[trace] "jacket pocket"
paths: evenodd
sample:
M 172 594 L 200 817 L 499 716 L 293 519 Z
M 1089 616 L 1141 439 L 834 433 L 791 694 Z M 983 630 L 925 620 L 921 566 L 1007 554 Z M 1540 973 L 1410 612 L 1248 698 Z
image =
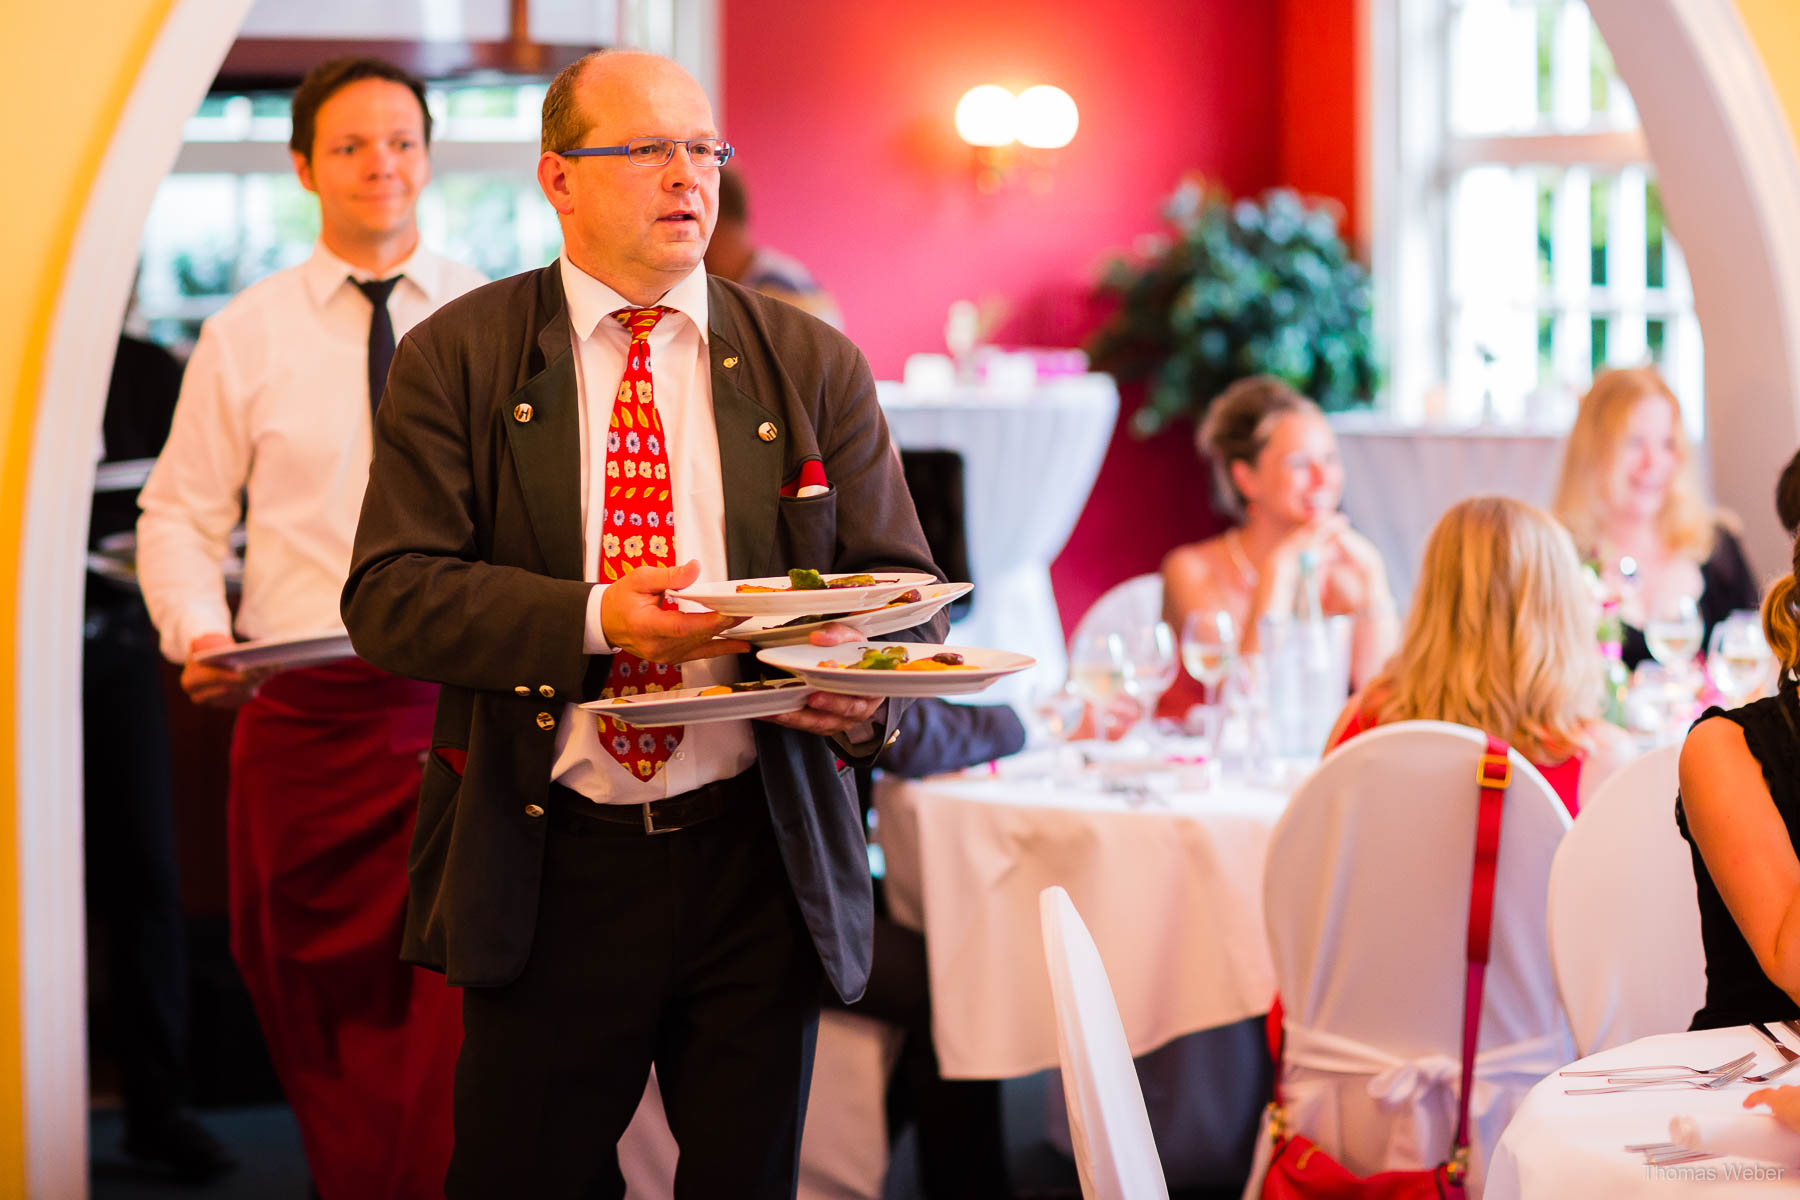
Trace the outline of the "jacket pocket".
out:
M 836 519 L 837 491 L 834 484 L 824 493 L 808 497 L 779 497 L 777 529 L 778 561 L 789 566 L 827 571 L 831 569 L 837 552 Z

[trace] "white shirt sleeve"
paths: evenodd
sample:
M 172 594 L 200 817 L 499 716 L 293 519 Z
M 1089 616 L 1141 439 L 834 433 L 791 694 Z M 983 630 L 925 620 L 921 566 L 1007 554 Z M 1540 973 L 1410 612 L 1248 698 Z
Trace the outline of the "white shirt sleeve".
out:
M 138 580 L 149 612 L 159 632 L 162 653 L 173 662 L 186 662 L 191 641 L 205 634 L 232 632 L 221 564 L 229 552 L 229 534 L 242 515 L 242 495 L 250 466 L 251 448 L 246 422 L 247 398 L 234 374 L 225 342 L 210 321 L 204 325 L 185 373 L 168 440 L 140 495 L 137 561 Z
M 602 607 L 603 597 L 609 585 L 596 585 L 590 591 L 586 611 L 584 641 L 584 652 L 591 655 L 614 653 L 616 649 L 606 639 L 602 624 Z

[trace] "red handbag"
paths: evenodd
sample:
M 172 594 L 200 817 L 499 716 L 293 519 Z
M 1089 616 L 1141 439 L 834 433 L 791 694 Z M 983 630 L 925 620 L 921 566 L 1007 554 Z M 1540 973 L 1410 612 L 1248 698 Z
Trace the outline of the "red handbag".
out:
M 1388 1171 L 1365 1177 L 1354 1175 L 1309 1139 L 1292 1131 L 1286 1124 L 1279 1091 L 1280 1066 L 1277 1060 L 1275 1098 L 1268 1111 L 1273 1155 L 1262 1188 L 1262 1200 L 1464 1200 L 1468 1160 L 1468 1120 L 1476 1054 L 1485 969 L 1488 961 L 1503 803 L 1512 776 L 1507 744 L 1490 735 L 1477 768 L 1479 803 L 1467 935 L 1463 1031 L 1457 1126 L 1447 1159 L 1434 1168 Z

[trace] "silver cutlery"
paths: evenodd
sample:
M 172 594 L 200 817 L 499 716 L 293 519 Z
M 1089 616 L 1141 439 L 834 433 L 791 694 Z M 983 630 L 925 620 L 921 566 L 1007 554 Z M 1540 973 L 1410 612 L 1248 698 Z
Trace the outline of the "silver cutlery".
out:
M 1716 1153 L 1689 1148 L 1678 1144 L 1665 1142 L 1634 1145 L 1625 1147 L 1628 1152 L 1642 1154 L 1647 1165 L 1658 1166 L 1684 1164 L 1718 1158 Z
M 1608 1086 L 1565 1090 L 1565 1095 L 1589 1095 L 1644 1090 L 1653 1088 L 1684 1087 L 1702 1090 L 1715 1090 L 1738 1080 L 1749 1071 L 1754 1060 L 1753 1054 L 1750 1062 L 1741 1062 L 1731 1070 L 1714 1075 L 1678 1077 L 1659 1077 L 1621 1080 L 1616 1083 L 1610 1081 Z
M 1571 1077 L 1593 1077 L 1621 1075 L 1628 1072 L 1649 1071 L 1664 1071 L 1696 1076 L 1716 1075 L 1745 1064 L 1746 1059 L 1754 1061 L 1754 1052 L 1708 1068 L 1695 1068 L 1683 1065 L 1662 1065 L 1626 1066 L 1574 1071 L 1568 1070 L 1560 1071 L 1559 1075 Z
M 1760 1075 L 1749 1075 L 1743 1076 L 1744 1081 L 1754 1083 L 1768 1082 L 1784 1074 L 1800 1063 L 1800 1055 L 1779 1040 L 1763 1022 L 1752 1022 L 1751 1027 L 1757 1034 L 1765 1039 L 1781 1055 L 1783 1062 L 1772 1070 Z

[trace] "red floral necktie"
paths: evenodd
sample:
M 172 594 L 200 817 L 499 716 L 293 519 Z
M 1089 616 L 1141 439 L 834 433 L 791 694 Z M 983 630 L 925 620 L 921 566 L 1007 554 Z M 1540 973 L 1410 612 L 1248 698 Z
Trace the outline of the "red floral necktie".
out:
M 675 563 L 670 471 L 662 424 L 654 403 L 649 335 L 660 319 L 675 310 L 660 307 L 620 310 L 611 314 L 632 336 L 608 427 L 604 468 L 606 481 L 598 578 L 609 584 L 638 566 L 669 567 Z M 604 716 L 599 718 L 599 735 L 609 754 L 636 777 L 648 781 L 665 765 L 682 740 L 685 726 L 633 727 Z M 625 650 L 614 653 L 603 697 L 626 696 L 681 688 L 681 666 L 651 663 Z

